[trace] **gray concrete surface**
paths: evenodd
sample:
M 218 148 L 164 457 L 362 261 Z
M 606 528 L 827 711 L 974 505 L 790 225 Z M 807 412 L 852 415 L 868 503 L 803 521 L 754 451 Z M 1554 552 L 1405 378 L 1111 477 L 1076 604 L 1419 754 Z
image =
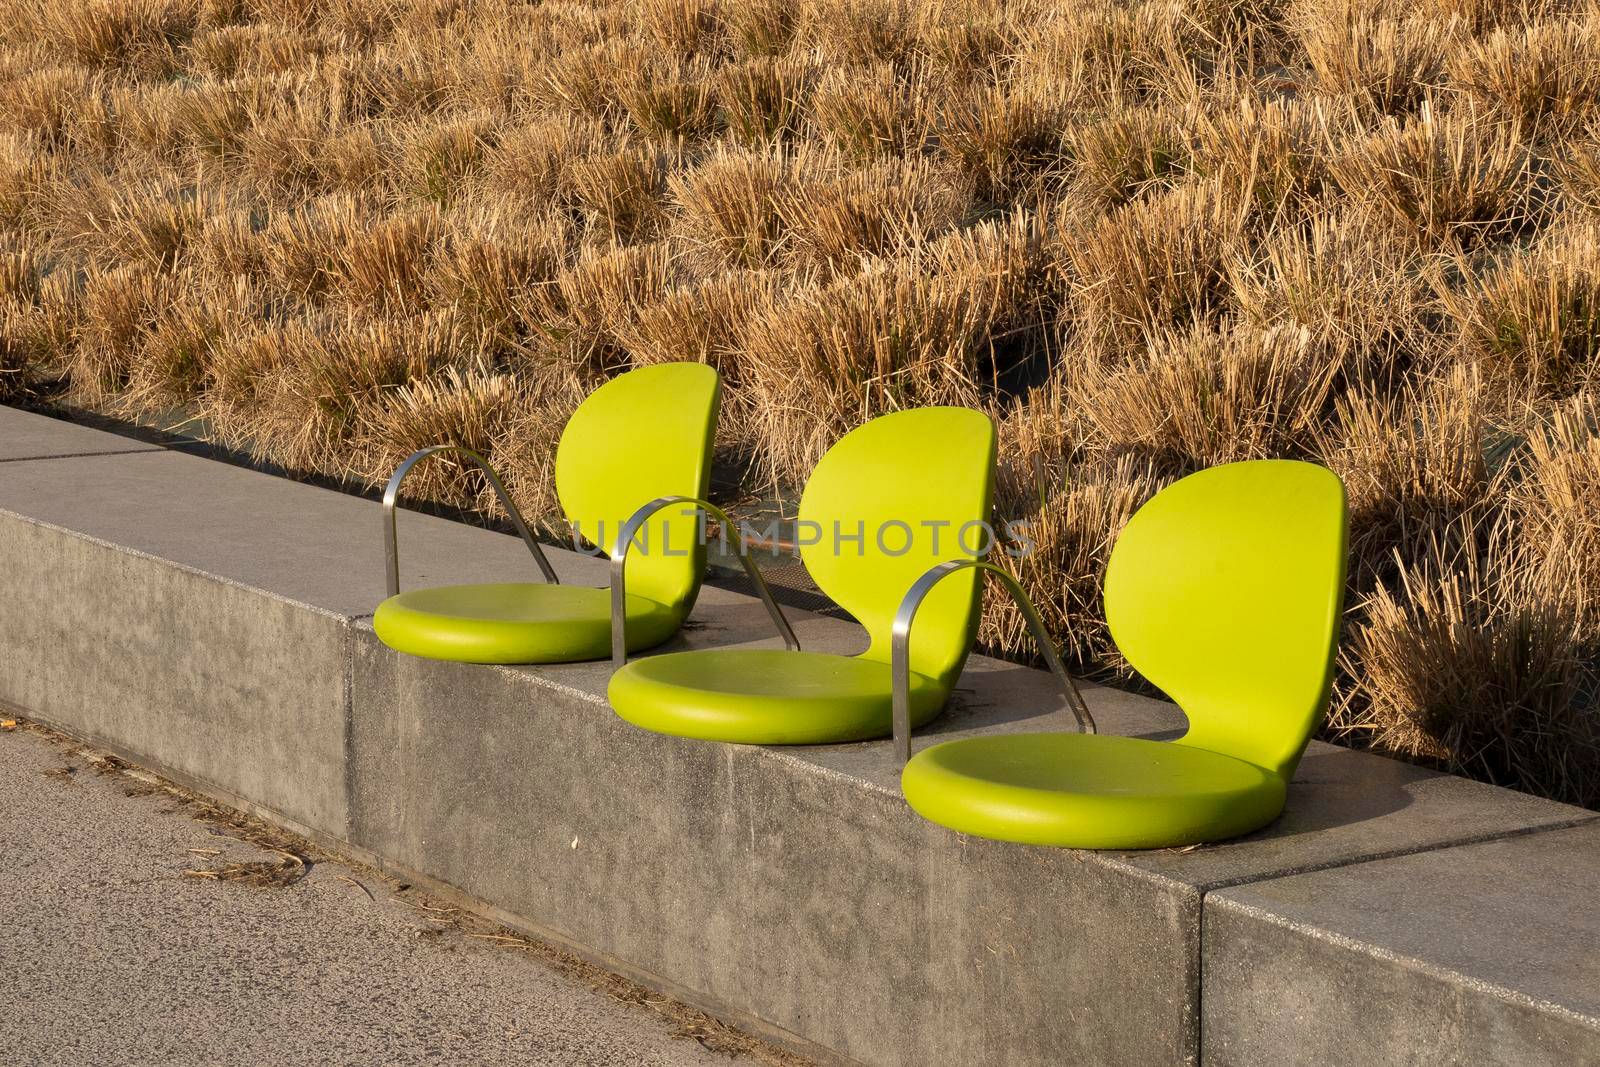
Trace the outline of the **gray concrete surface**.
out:
M 349 620 L 209 574 L 0 512 L 0 646 L 6 653 L 0 676 L 0 699 L 100 741 L 146 755 L 170 769 L 270 807 L 302 825 L 343 837 L 346 827 L 344 766 Z M 7 464 L 0 472 L 0 484 L 11 471 L 99 462 L 87 459 Z M 152 464 L 162 456 L 112 457 Z
M 54 457 L 73 457 L 96 454 L 159 451 L 160 446 L 70 423 L 43 415 L 0 405 L 0 461 Z
M 1303 1064 L 1356 1063 L 1569 1065 L 1600 1063 L 1600 914 L 1595 895 L 1600 879 L 1600 823 L 1249 884 L 1208 895 L 1204 923 L 1204 1060 L 1216 1064 Z
M 353 841 L 515 913 L 533 915 L 565 937 L 701 992 L 703 996 L 866 1063 L 1097 1062 L 1175 1062 L 1187 1054 L 1198 923 L 1183 921 L 1192 905 L 1153 881 L 1077 855 L 962 838 L 918 819 L 896 795 L 772 749 L 701 744 L 637 731 L 582 692 L 554 688 L 530 672 L 483 670 L 398 657 L 365 635 L 357 645 L 351 801 Z
M 0 509 L 166 560 L 301 604 L 348 617 L 370 613 L 385 593 L 378 506 L 372 501 L 179 452 L 160 451 L 8 465 L 0 474 Z M 409 586 L 523 575 L 535 581 L 538 573 L 521 542 L 431 516 L 407 513 L 400 522 L 404 583 Z M 575 578 L 588 563 L 598 585 L 604 582 L 604 566 L 577 556 Z
M 619 721 L 604 703 L 608 663 L 495 669 L 403 658 L 377 643 L 366 617 L 384 593 L 376 504 L 180 453 L 7 463 L 0 487 L 0 642 L 22 651 L 0 674 L 0 699 L 49 705 L 48 717 L 446 884 L 731 1017 L 748 1017 L 863 1062 L 1191 1063 L 1201 1055 L 1202 902 L 1216 890 L 1332 868 L 1358 873 L 1378 860 L 1576 824 L 1595 814 L 1327 745 L 1313 744 L 1291 788 L 1286 816 L 1254 836 L 1193 850 L 1111 854 L 1034 849 L 967 838 L 924 823 L 903 805 L 887 743 L 772 749 L 708 745 L 642 733 Z M 975 656 L 950 711 L 926 732 L 931 736 L 1068 726 L 1047 675 Z M 531 574 L 531 563 L 515 538 L 408 513 L 400 534 L 406 585 Z M 672 649 L 774 642 L 757 600 L 710 588 Z M 1086 693 L 1104 732 L 1162 738 L 1183 729 L 1173 705 L 1102 688 Z M 791 612 L 805 647 L 852 653 L 862 646 L 861 631 L 842 621 Z M 604 584 L 599 561 L 553 552 L 566 579 Z M 124 681 L 130 660 L 155 673 L 143 690 Z M 172 618 L 188 610 L 202 622 L 184 627 Z
M 887 742 L 782 749 L 708 745 L 636 731 L 604 705 L 605 664 L 485 669 L 400 656 L 380 644 L 364 622 L 357 627 L 351 727 L 351 837 L 360 844 L 518 914 L 534 914 L 562 935 L 703 991 L 714 999 L 868 1063 L 1075 1062 L 1144 1064 L 1192 1061 L 1197 1055 L 1201 900 L 1217 886 L 1589 819 L 1591 813 L 1331 746 L 1317 745 L 1302 763 L 1286 817 L 1256 835 L 1191 851 L 1084 853 L 1017 847 L 954 834 L 920 820 L 900 799 Z M 1049 681 L 1041 673 L 985 660 L 963 677 L 962 706 L 932 727 L 934 736 L 1067 725 Z M 1170 705 L 1096 687 L 1085 694 L 1106 733 L 1160 735 L 1182 722 Z M 719 612 L 708 611 L 673 647 L 737 644 L 758 618 L 724 626 Z M 855 635 L 845 623 L 801 616 L 800 639 L 807 648 L 848 650 Z
M 0 902 L 0 1059 L 11 1065 L 275 1063 L 691 1065 L 757 1061 L 715 1054 L 689 1036 L 673 1036 L 673 1018 L 597 991 L 513 945 L 468 935 L 428 910 L 428 897 L 397 896 L 397 885 L 374 872 L 322 860 L 300 881 L 282 888 L 188 877 L 184 871 L 225 869 L 230 863 L 279 862 L 283 857 L 201 821 L 165 791 L 136 797 L 142 783 L 118 773 L 98 773 L 92 763 L 27 730 L 0 733 Z

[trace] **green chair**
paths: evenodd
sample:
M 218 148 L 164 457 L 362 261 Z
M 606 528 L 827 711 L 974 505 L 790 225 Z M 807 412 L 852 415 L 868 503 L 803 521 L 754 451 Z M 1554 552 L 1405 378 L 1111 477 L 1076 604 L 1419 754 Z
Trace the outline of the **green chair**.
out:
M 802 559 L 819 588 L 862 624 L 871 640 L 866 651 L 855 657 L 800 651 L 791 631 L 780 622 L 788 649 L 728 649 L 667 653 L 626 662 L 621 654 L 609 686 L 610 703 L 622 718 L 648 730 L 698 739 L 753 744 L 807 744 L 851 741 L 887 735 L 891 729 L 891 633 L 895 611 L 907 588 L 935 562 L 972 557 L 986 547 L 995 458 L 995 430 L 987 416 L 967 408 L 937 407 L 908 410 L 876 418 L 846 435 L 821 459 L 806 486 L 797 512 L 802 530 L 816 531 L 819 541 L 801 547 Z M 942 709 L 971 646 L 976 627 L 979 587 L 974 573 L 933 593 L 924 607 L 925 625 L 907 670 L 910 716 L 919 724 Z M 613 589 L 621 591 L 626 539 L 614 557 Z M 759 587 L 777 621 L 776 607 Z
M 1265 825 L 1281 814 L 1289 780 L 1328 704 L 1341 613 L 1347 538 L 1347 510 L 1343 484 L 1326 468 L 1294 461 L 1251 461 L 1215 467 L 1184 478 L 1157 494 L 1130 519 L 1112 551 L 1104 586 L 1105 610 L 1113 637 L 1130 663 L 1181 707 L 1189 719 L 1189 732 L 1172 743 L 1103 735 L 1058 732 L 991 735 L 936 744 L 910 757 L 910 725 L 897 713 L 897 750 L 903 759 L 902 790 L 911 807 L 930 821 L 977 836 L 1024 843 L 1095 849 L 1130 849 L 1180 846 L 1234 837 Z M 951 571 L 929 573 L 906 597 L 902 645 L 908 644 L 919 601 Z M 1035 616 L 1029 620 L 1054 669 L 1060 666 Z M 915 659 L 896 659 L 897 705 L 903 702 L 898 677 Z
M 482 457 L 464 448 L 442 446 L 420 450 L 400 465 L 389 482 L 382 502 L 389 596 L 376 608 L 373 623 L 380 640 L 402 652 L 430 658 L 483 663 L 554 663 L 606 658 L 612 647 L 612 602 L 608 589 L 562 585 L 494 471 Z M 555 459 L 555 486 L 564 511 L 574 530 L 597 544 L 607 545 L 606 529 L 616 529 L 643 504 L 665 491 L 703 497 L 707 488 L 720 389 L 716 370 L 702 364 L 676 363 L 644 367 L 622 374 L 599 387 L 577 408 L 562 433 Z M 542 572 L 546 584 L 524 582 L 441 586 L 400 592 L 395 503 L 403 479 L 421 461 L 444 452 L 457 453 L 482 470 Z M 696 515 L 662 515 L 646 532 L 625 602 L 628 648 L 643 650 L 674 636 L 696 600 L 704 568 L 704 548 Z

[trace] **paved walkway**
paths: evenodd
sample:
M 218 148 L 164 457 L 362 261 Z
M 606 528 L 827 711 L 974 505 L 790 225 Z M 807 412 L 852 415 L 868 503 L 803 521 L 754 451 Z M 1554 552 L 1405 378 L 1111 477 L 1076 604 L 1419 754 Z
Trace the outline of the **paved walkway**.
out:
M 797 1062 L 683 1007 L 407 889 L 381 875 L 322 857 L 305 844 L 129 773 L 26 726 L 0 733 L 0 1063 L 17 1064 L 374 1063 L 666 1065 Z

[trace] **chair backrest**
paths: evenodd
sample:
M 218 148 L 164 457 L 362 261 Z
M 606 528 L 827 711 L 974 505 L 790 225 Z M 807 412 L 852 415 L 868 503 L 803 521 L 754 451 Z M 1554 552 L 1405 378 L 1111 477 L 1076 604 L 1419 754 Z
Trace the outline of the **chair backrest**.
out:
M 915 581 L 937 562 L 979 556 L 988 548 L 997 438 L 991 419 L 977 410 L 954 407 L 927 407 L 877 417 L 844 436 L 822 457 L 805 487 L 798 513 L 802 560 L 820 589 L 859 621 L 871 637 L 866 657 L 889 662 L 893 618 L 901 601 Z M 929 595 L 918 613 L 916 633 L 910 649 L 912 670 L 953 686 L 976 634 L 981 573 L 974 569 L 951 577 Z
M 704 498 L 707 494 L 720 392 L 718 373 L 710 366 L 696 363 L 663 363 L 626 372 L 600 386 L 580 404 L 565 427 L 555 455 L 555 487 L 567 519 L 582 536 L 608 551 L 638 507 L 667 494 Z M 636 538 L 628 560 L 628 590 L 688 612 L 699 589 L 706 562 L 698 518 L 685 507 L 668 506 L 651 519 Z
M 1223 465 L 1190 475 L 1159 492 L 1129 520 L 1113 548 L 1104 584 L 1105 611 L 1112 635 L 1131 665 L 1184 709 L 1191 727 L 1180 742 L 1234 756 L 1290 778 L 1328 703 L 1341 616 L 1347 544 L 1347 506 L 1343 483 L 1327 468 L 1297 461 L 1263 460 Z

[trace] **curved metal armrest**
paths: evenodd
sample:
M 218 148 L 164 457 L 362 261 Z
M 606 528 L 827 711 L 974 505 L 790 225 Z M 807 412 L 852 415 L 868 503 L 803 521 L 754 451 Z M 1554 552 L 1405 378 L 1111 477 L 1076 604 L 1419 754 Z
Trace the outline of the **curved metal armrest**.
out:
M 912 625 L 923 600 L 943 579 L 963 569 L 974 568 L 996 575 L 1019 608 L 1050 670 L 1056 677 L 1082 732 L 1096 733 L 1096 725 L 1074 681 L 1065 669 L 1037 611 L 1018 582 L 1010 573 L 991 563 L 976 559 L 960 559 L 937 564 L 915 582 L 904 598 L 893 621 L 891 643 L 893 741 L 897 758 L 902 766 L 911 758 L 910 677 L 909 644 Z
M 559 585 L 558 577 L 496 473 L 484 457 L 473 451 L 460 446 L 443 445 L 424 448 L 414 453 L 401 463 L 388 482 L 383 497 L 383 533 L 386 557 L 388 596 L 396 596 L 400 590 L 399 564 L 395 507 L 402 482 L 414 467 L 424 459 L 442 452 L 458 452 L 484 472 L 491 487 L 510 517 L 517 532 L 533 556 L 546 582 Z
M 638 532 L 651 517 L 662 508 L 675 504 L 687 504 L 710 515 L 721 524 L 725 537 L 735 548 L 746 573 L 754 585 L 787 648 L 796 652 L 801 648 L 795 634 L 727 514 L 706 501 L 691 497 L 674 495 L 657 498 L 638 509 L 623 527 L 611 552 L 612 649 L 614 666 L 619 668 L 626 663 L 627 655 L 625 635 L 626 617 L 625 567 L 627 554 Z

